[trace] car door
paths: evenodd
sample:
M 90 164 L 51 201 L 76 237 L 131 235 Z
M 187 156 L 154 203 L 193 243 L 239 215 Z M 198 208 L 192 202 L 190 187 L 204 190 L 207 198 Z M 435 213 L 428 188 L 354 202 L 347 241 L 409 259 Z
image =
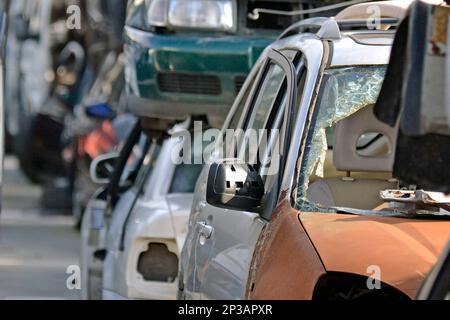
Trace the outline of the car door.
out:
M 208 254 L 202 256 L 204 260 L 196 259 L 194 270 L 198 283 L 195 288 L 201 299 L 243 299 L 249 270 L 255 245 L 261 231 L 267 222 L 259 213 L 236 209 L 217 207 L 209 204 L 204 198 L 198 209 L 197 220 L 198 235 L 194 250 L 196 254 L 202 250 Z M 272 130 L 276 124 L 276 119 L 285 114 L 286 107 L 294 104 L 296 92 L 295 81 L 295 68 L 291 60 L 282 53 L 273 49 L 269 49 L 261 76 L 256 86 L 255 94 L 240 120 L 240 126 L 245 132 L 267 130 L 268 136 L 272 137 Z M 262 146 L 258 135 L 257 145 L 258 153 Z M 245 135 L 237 141 L 245 143 Z M 263 171 L 265 167 L 261 166 L 259 170 Z

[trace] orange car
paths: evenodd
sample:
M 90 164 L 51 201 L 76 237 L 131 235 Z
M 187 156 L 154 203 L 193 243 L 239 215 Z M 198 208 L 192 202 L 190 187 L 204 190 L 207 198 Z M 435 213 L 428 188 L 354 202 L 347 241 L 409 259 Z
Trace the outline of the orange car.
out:
M 199 179 L 190 218 L 189 231 L 181 256 L 179 279 L 179 298 L 193 299 L 326 299 L 331 300 L 380 299 L 414 299 L 421 284 L 443 250 L 450 237 L 449 197 L 442 194 L 416 190 L 396 179 L 392 173 L 398 130 L 376 120 L 373 111 L 385 73 L 393 37 L 393 31 L 367 30 L 366 20 L 324 19 L 305 20 L 286 32 L 284 36 L 266 50 L 250 75 L 229 114 L 222 132 L 239 129 L 244 132 L 266 130 L 268 138 L 266 143 L 257 144 L 259 159 L 234 159 L 213 153 L 211 164 L 205 168 Z M 384 29 L 398 20 L 381 19 Z M 278 141 L 279 157 L 272 157 Z

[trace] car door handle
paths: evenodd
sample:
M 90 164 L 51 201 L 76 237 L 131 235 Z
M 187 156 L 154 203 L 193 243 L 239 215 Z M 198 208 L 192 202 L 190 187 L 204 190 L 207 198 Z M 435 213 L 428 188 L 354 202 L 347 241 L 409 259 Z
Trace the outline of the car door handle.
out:
M 206 222 L 201 221 L 203 222 L 198 222 L 197 224 L 200 230 L 199 231 L 200 236 L 204 237 L 206 239 L 210 239 L 213 233 L 214 228 L 206 223 Z

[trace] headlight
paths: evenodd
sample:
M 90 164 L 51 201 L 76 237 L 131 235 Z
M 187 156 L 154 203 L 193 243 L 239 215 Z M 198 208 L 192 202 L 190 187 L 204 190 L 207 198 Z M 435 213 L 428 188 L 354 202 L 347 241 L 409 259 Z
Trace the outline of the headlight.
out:
M 231 31 L 236 28 L 236 4 L 235 0 L 153 0 L 148 2 L 148 15 L 147 13 L 148 23 L 152 26 L 161 26 L 179 28 L 190 28 L 216 30 Z

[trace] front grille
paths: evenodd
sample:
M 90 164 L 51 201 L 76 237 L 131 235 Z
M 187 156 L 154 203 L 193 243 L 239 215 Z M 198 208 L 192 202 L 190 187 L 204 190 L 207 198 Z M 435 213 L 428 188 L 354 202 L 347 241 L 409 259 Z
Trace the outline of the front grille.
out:
M 240 91 L 246 79 L 246 76 L 236 76 L 234 80 L 235 87 L 235 91 L 237 95 Z
M 162 74 L 158 74 L 157 80 L 160 91 L 170 93 L 193 94 L 216 95 L 221 95 L 221 87 L 220 80 L 217 76 L 209 75 L 188 74 L 172 73 L 164 73 Z

